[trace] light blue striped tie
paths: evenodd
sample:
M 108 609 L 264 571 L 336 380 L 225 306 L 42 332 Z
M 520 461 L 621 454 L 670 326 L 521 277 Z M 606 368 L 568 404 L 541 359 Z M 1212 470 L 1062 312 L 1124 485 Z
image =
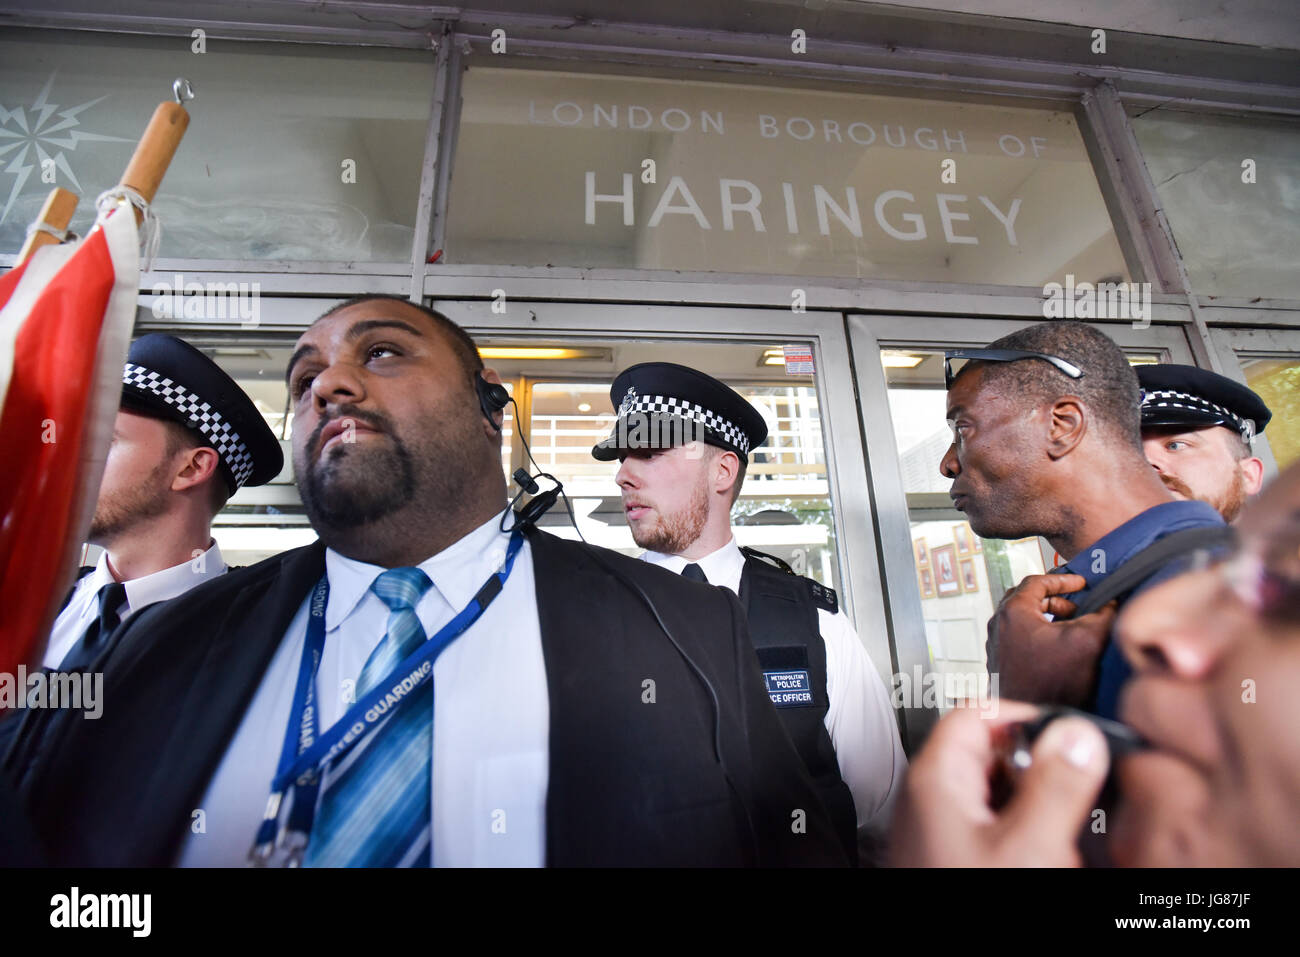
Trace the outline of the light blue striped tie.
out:
M 431 858 L 431 787 L 433 682 L 431 677 L 358 746 L 350 764 L 325 787 L 304 862 L 308 867 L 368 867 L 429 866 Z M 358 701 L 426 639 L 425 633 L 414 608 L 432 582 L 419 568 L 398 568 L 381 573 L 370 588 L 390 608 L 386 635 L 365 663 L 356 687 Z

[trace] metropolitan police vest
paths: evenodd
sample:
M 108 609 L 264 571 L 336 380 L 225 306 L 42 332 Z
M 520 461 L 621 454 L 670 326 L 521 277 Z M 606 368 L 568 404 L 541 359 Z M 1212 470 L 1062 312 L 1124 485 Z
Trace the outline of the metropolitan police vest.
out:
M 856 811 L 851 792 L 841 777 L 833 745 L 824 723 L 828 709 L 826 648 L 820 633 L 818 607 L 834 614 L 839 609 L 835 592 L 812 579 L 798 576 L 781 560 L 749 548 L 742 548 L 745 558 L 738 595 L 747 612 L 751 640 L 756 652 L 767 690 L 832 819 L 837 834 L 853 862 L 857 861 Z

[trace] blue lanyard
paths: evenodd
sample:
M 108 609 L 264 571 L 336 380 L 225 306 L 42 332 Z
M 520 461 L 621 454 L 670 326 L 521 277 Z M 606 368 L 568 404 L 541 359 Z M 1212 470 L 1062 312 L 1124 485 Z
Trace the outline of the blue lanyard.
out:
M 325 645 L 324 615 L 329 593 L 327 576 L 318 581 L 310 596 L 308 630 L 283 747 L 263 819 L 249 857 L 256 863 L 265 863 L 274 851 L 280 807 L 287 790 L 295 789 L 293 807 L 278 843 L 289 848 L 291 866 L 300 860 L 313 822 L 322 769 L 346 754 L 386 718 L 390 710 L 432 678 L 434 658 L 480 617 L 502 590 L 525 539 L 518 528 L 511 534 L 502 568 L 490 576 L 465 608 L 397 665 L 321 736 L 315 697 L 315 679 Z

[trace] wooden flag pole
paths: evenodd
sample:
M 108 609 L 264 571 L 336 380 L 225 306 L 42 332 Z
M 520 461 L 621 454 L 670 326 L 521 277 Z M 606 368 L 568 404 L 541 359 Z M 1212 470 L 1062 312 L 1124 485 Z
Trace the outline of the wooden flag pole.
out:
M 60 187 L 55 187 L 48 196 L 38 216 L 37 224 L 46 224 L 61 233 L 66 230 L 72 219 L 79 201 L 78 195 Z M 42 229 L 35 229 L 26 240 L 18 256 L 17 264 L 22 264 L 39 248 L 46 245 L 56 244 L 62 241 L 55 235 Z
M 190 117 L 183 105 L 184 99 L 193 99 L 193 92 L 188 80 L 177 79 L 174 84 L 175 102 L 164 102 L 157 107 L 121 179 L 121 184 L 134 190 L 148 203 L 152 203 L 167 169 L 189 124 Z M 137 225 L 142 222 L 143 216 L 141 210 L 135 209 Z

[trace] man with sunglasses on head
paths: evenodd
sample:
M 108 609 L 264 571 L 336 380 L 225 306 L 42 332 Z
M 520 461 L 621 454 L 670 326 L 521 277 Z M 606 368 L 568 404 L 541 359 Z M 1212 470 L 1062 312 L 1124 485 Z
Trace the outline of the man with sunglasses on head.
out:
M 1031 744 L 1027 769 L 1021 761 L 1006 804 L 996 807 L 989 796 L 1007 788 L 996 772 L 1016 724 L 1041 722 L 1039 709 L 1005 700 L 996 715 L 961 708 L 944 717 L 912 762 L 890 844 L 893 861 L 902 866 L 1071 866 L 1083 863 L 1077 846 L 1080 829 L 1090 822 L 1109 767 L 1120 797 L 1110 827 L 1114 864 L 1145 867 L 1300 867 L 1300 745 L 1292 731 L 1300 721 L 1300 700 L 1293 692 L 1300 680 L 1300 465 L 1291 466 L 1246 507 L 1237 526 L 1239 541 L 1224 558 L 1148 588 L 1127 604 L 1116 625 L 1116 641 L 1137 672 L 1122 696 L 1121 715 L 1144 743 L 1137 748 L 1113 748 L 1091 722 L 1070 715 L 1051 722 Z
M 1033 702 L 1075 705 L 1107 717 L 1115 716 L 1119 690 L 1131 671 L 1109 639 L 1115 608 L 1135 593 L 1168 575 L 1180 557 L 1218 541 L 1224 520 L 1205 502 L 1176 500 L 1144 457 L 1139 424 L 1139 389 L 1136 375 L 1118 346 L 1099 331 L 1078 322 L 1048 322 L 1017 331 L 982 349 L 950 351 L 945 362 L 948 391 L 947 417 L 955 439 L 940 463 L 941 474 L 954 481 L 949 494 L 980 537 L 1010 539 L 1043 536 L 1066 561 L 1048 575 L 1030 577 L 1006 593 L 989 627 L 989 669 L 1000 674 L 1001 694 Z

